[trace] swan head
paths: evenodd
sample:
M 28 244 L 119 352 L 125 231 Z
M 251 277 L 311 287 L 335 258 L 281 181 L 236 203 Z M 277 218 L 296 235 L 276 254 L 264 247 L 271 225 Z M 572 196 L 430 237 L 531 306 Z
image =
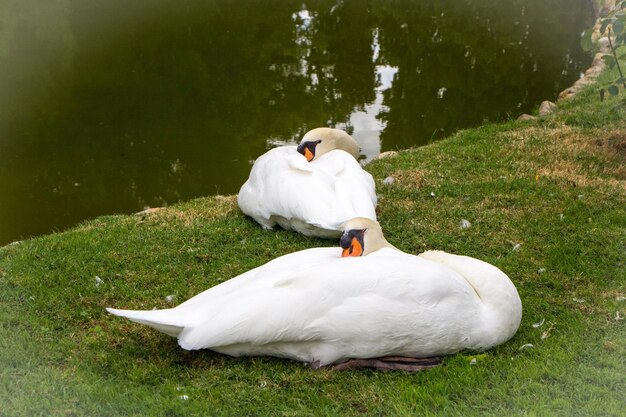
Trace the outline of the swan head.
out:
M 297 149 L 299 153 L 303 154 L 309 162 L 332 150 L 337 149 L 343 150 L 351 154 L 354 158 L 358 160 L 360 151 L 356 140 L 344 131 L 339 129 L 325 128 L 316 128 L 306 133 L 302 139 L 300 144 Z
M 343 250 L 342 257 L 352 257 L 365 256 L 382 248 L 387 247 L 394 247 L 385 240 L 381 227 L 378 222 L 367 218 L 354 218 L 345 223 L 343 227 L 344 231 L 340 240 L 340 245 Z

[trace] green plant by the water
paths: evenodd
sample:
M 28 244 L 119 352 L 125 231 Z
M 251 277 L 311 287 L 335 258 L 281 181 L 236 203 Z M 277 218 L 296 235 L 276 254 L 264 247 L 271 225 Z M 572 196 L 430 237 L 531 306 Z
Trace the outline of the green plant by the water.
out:
M 626 90 L 626 78 L 620 64 L 619 60 L 626 58 L 626 53 L 618 57 L 618 50 L 621 46 L 626 44 L 626 33 L 624 30 L 626 23 L 626 0 L 621 0 L 616 5 L 614 9 L 600 20 L 600 26 L 599 31 L 600 35 L 606 35 L 611 53 L 605 54 L 602 58 L 610 68 L 617 67 L 619 77 L 610 81 L 600 89 L 600 95 L 603 100 L 606 89 L 611 96 L 618 96 L 620 85 Z M 593 48 L 592 39 L 593 27 L 585 31 L 582 36 L 581 43 L 584 50 L 589 51 Z M 626 98 L 620 103 L 626 106 Z

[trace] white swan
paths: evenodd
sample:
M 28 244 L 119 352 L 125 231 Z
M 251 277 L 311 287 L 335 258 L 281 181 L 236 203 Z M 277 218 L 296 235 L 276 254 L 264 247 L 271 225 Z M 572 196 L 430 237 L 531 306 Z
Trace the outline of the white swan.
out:
M 180 346 L 186 350 L 209 349 L 233 356 L 250 355 L 266 355 L 289 358 L 321 366 L 357 359 L 356 365 L 374 367 L 415 370 L 425 366 L 405 358 L 369 362 L 363 360 L 391 356 L 422 358 L 455 353 L 463 349 L 482 351 L 507 341 L 518 329 L 522 313 L 521 302 L 515 287 L 506 275 L 496 267 L 477 259 L 431 250 L 416 256 L 401 252 L 385 241 L 378 223 L 367 219 L 353 219 L 347 223 L 339 248 L 314 248 L 285 255 L 203 292 L 174 308 L 148 311 L 106 309 L 111 313 L 149 326 L 177 338 Z M 353 361 L 338 366 L 352 367 Z
M 238 195 L 238 204 L 243 213 L 251 217 L 265 228 L 270 229 L 277 224 L 286 229 L 293 229 L 305 235 L 329 238 L 339 237 L 341 233 L 341 226 L 351 218 L 360 217 L 376 219 L 375 209 L 377 200 L 373 178 L 369 173 L 363 170 L 357 161 L 359 150 L 357 143 L 352 137 L 342 130 L 326 128 L 316 128 L 305 134 L 299 146 L 285 146 L 272 149 L 257 159 L 253 166 L 248 180 L 243 184 Z

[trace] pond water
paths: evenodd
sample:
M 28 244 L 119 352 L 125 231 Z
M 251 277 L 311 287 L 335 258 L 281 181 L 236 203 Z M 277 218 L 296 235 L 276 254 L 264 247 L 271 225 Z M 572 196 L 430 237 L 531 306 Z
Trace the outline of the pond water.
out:
M 127 213 L 206 195 L 236 193 L 248 174 L 251 161 L 272 146 L 298 141 L 303 133 L 316 126 L 335 126 L 349 130 L 359 142 L 366 160 L 385 150 L 421 145 L 453 133 L 457 129 L 517 116 L 533 110 L 543 99 L 551 99 L 580 76 L 592 59 L 579 48 L 579 33 L 592 23 L 593 13 L 587 0 L 525 0 L 319 1 L 45 0 L 0 0 L 0 244 L 56 230 L 102 214 Z

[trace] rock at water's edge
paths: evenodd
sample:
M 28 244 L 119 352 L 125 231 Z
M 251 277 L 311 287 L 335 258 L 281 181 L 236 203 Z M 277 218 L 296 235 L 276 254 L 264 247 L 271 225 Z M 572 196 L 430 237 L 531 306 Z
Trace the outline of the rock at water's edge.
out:
M 557 111 L 558 108 L 556 104 L 547 100 L 542 102 L 539 108 L 539 116 L 546 116 L 551 114 Z

